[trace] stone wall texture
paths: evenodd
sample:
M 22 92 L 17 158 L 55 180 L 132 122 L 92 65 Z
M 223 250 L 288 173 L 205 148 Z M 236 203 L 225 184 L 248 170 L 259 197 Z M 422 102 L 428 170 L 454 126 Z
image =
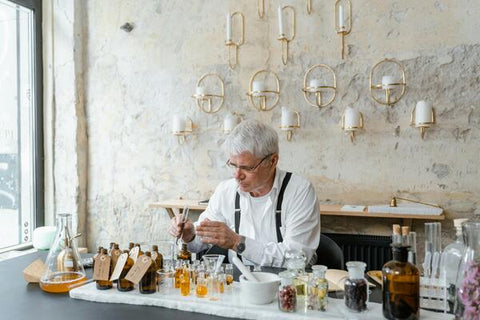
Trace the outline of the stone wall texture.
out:
M 89 0 L 77 5 L 79 13 L 72 18 L 78 51 L 75 58 L 82 68 L 76 80 L 84 112 L 65 109 L 67 119 L 78 117 L 75 125 L 60 125 L 62 113 L 57 113 L 57 175 L 62 175 L 61 165 L 68 161 L 71 145 L 60 145 L 62 138 L 76 136 L 77 158 L 84 171 L 68 182 L 58 178 L 57 190 L 75 190 L 81 203 L 82 190 L 86 190 L 86 231 L 89 248 L 115 241 L 153 242 L 168 238 L 166 232 L 168 217 L 165 211 L 148 209 L 149 203 L 170 198 L 209 198 L 217 183 L 231 175 L 224 164 L 227 157 L 220 148 L 225 137 L 220 130 L 224 116 L 231 112 L 243 114 L 245 118 L 259 119 L 279 128 L 282 105 L 301 113 L 301 127 L 288 143 L 280 130 L 280 167 L 300 174 L 314 182 L 321 204 L 387 204 L 393 194 L 438 204 L 445 207 L 447 218 L 443 225 L 446 244 L 453 237 L 451 218 L 470 217 L 479 205 L 480 177 L 478 156 L 480 149 L 480 35 L 480 2 L 476 0 L 353 0 L 353 31 L 345 38 L 347 57 L 342 61 L 340 54 L 340 38 L 334 31 L 334 1 L 312 1 L 313 11 L 309 16 L 306 12 L 306 1 L 281 1 L 296 7 L 296 38 L 290 44 L 289 63 L 282 65 L 276 13 L 279 1 L 266 0 L 266 18 L 259 19 L 255 0 L 195 0 L 95 1 Z M 406 68 L 407 88 L 405 96 L 393 107 L 382 106 L 371 99 L 368 83 L 371 68 L 385 57 L 398 59 Z M 336 100 L 327 107 L 319 109 L 306 104 L 301 90 L 304 73 L 310 66 L 319 63 L 330 65 L 336 72 L 338 90 Z M 275 71 L 280 78 L 281 96 L 279 106 L 272 111 L 260 113 L 249 105 L 246 94 L 250 77 L 261 68 Z M 225 81 L 226 98 L 224 109 L 213 115 L 200 112 L 192 98 L 197 81 L 204 73 L 218 73 Z M 335 218 L 323 217 L 322 230 L 332 232 L 389 234 L 393 219 Z M 239 65 L 233 70 L 228 68 L 225 41 L 225 14 L 230 11 L 241 11 L 245 16 L 245 44 L 239 49 Z M 423 142 L 418 130 L 410 127 L 410 112 L 418 100 L 431 101 L 436 111 L 437 125 L 428 131 Z M 341 117 L 346 106 L 351 106 L 365 114 L 365 129 L 352 144 L 340 128 Z M 188 115 L 196 125 L 194 134 L 181 146 L 170 132 L 174 114 Z M 413 223 L 413 228 L 419 232 L 421 245 L 423 221 Z M 135 27 L 130 33 L 119 27 L 128 22 Z

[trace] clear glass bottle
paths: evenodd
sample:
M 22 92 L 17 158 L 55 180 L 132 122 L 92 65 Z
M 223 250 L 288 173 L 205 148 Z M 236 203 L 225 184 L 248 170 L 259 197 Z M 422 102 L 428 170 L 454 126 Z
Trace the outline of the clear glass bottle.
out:
M 125 279 L 126 276 L 132 267 L 134 263 L 133 259 L 128 256 L 127 257 L 127 261 L 126 261 L 118 280 L 117 284 L 117 288 L 118 290 L 123 292 L 130 291 L 134 289 L 134 283 L 130 281 Z M 122 251 L 128 255 L 129 254 L 129 250 Z
M 231 264 L 226 264 L 225 267 L 226 282 L 228 290 L 232 290 L 233 286 L 234 277 L 233 276 L 233 265 Z
M 281 282 L 279 289 L 278 298 L 278 306 L 280 311 L 287 312 L 296 312 L 296 289 L 294 283 L 295 276 L 292 272 L 287 270 L 279 273 L 280 278 Z
M 454 226 L 456 230 L 456 241 L 447 245 L 441 256 L 440 271 L 440 278 L 445 282 L 447 289 L 447 296 L 449 311 L 451 313 L 453 313 L 454 304 L 456 292 L 456 281 L 458 274 L 460 263 L 465 249 L 465 245 L 463 239 L 462 228 L 461 224 L 469 219 L 453 219 Z
M 142 278 L 139 283 L 139 287 L 140 293 L 145 294 L 155 293 L 157 288 L 156 270 L 156 266 L 154 261 L 152 259 L 152 262 L 146 272 Z M 145 256 L 149 257 L 151 260 L 151 254 L 149 251 L 145 252 Z
M 58 214 L 57 216 L 55 240 L 49 251 L 46 261 L 46 268 L 40 280 L 40 285 L 41 289 L 47 292 L 58 293 L 66 292 L 78 285 L 86 281 L 86 274 L 80 259 L 75 238 L 78 236 L 72 236 L 72 218 L 71 214 Z
M 367 310 L 368 292 L 368 284 L 364 276 L 365 269 L 366 267 L 366 263 L 359 261 L 351 261 L 346 263 L 347 268 L 348 272 L 348 277 L 345 282 L 345 304 L 347 308 L 351 311 L 356 312 L 362 312 Z
M 312 268 L 313 275 L 307 286 L 308 293 L 307 298 L 307 306 L 308 310 L 313 310 L 326 311 L 328 300 L 328 282 L 325 277 L 327 267 L 323 265 L 313 265 Z
M 409 319 L 414 320 L 419 318 L 420 300 L 419 294 L 420 284 L 420 274 L 418 268 L 414 265 L 408 262 L 408 258 L 409 246 L 397 245 L 392 245 L 393 260 L 388 262 L 384 265 L 382 270 L 383 278 L 383 316 L 387 319 L 393 320 L 400 319 Z
M 302 251 L 298 250 L 288 250 L 285 255 L 286 262 L 285 263 L 288 271 L 290 271 L 295 276 L 293 284 L 294 284 L 296 290 L 297 304 L 297 309 L 302 310 L 306 310 L 306 301 L 308 278 L 308 274 L 305 273 L 306 260 L 306 256 Z
M 480 217 L 478 214 L 466 222 L 462 223 L 462 231 L 466 246 L 460 265 L 456 285 L 457 291 L 455 303 L 455 319 L 470 320 L 476 320 L 480 319 Z

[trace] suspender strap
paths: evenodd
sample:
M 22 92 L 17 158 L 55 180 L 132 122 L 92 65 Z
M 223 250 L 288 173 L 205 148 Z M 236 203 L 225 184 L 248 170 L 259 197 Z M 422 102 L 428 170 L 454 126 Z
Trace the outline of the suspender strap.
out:
M 292 174 L 291 172 L 287 172 L 283 180 L 282 184 L 277 201 L 276 212 L 276 226 L 277 238 L 277 242 L 283 242 L 283 238 L 280 231 L 281 225 L 281 211 L 284 193 L 287 185 L 288 184 Z
M 238 235 L 239 233 L 240 215 L 241 214 L 240 207 L 240 196 L 238 192 L 237 191 L 235 198 L 235 231 Z M 241 255 L 237 254 L 237 257 L 242 261 L 243 261 Z

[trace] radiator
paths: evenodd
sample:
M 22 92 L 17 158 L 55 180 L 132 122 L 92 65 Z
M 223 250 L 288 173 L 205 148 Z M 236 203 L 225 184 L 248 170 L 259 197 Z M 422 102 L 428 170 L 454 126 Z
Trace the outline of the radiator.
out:
M 366 271 L 373 270 L 381 270 L 384 264 L 392 259 L 391 244 L 391 236 L 366 235 L 330 233 L 323 233 L 337 243 L 339 245 L 343 252 L 345 262 L 352 261 L 362 261 L 367 264 Z

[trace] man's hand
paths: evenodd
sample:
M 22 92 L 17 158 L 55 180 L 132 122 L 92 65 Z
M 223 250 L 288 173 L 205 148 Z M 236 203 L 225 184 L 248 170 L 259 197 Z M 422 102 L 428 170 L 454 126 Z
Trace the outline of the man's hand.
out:
M 171 219 L 171 221 L 170 225 L 167 230 L 170 234 L 176 238 L 180 237 L 181 235 L 182 235 L 182 239 L 184 242 L 189 242 L 193 240 L 195 235 L 195 229 L 193 224 L 191 220 L 189 219 L 184 223 L 182 222 L 183 218 L 183 214 L 180 214 Z M 183 236 L 182 234 L 182 230 L 183 232 Z
M 211 221 L 208 219 L 204 219 L 196 229 L 196 233 L 201 237 L 203 243 L 213 244 L 225 249 L 235 249 L 237 244 L 240 242 L 240 236 L 228 227 L 225 223 L 217 221 Z

